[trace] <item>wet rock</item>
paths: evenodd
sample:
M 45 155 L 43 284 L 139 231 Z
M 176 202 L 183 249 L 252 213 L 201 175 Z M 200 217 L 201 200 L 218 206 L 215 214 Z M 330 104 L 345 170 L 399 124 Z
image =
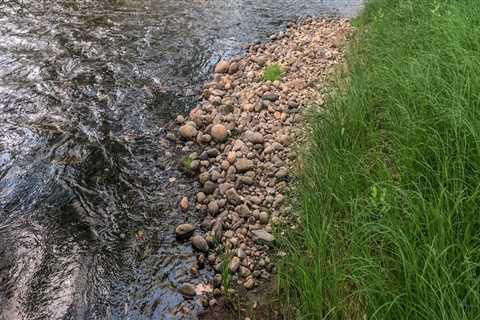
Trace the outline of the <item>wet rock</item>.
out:
M 228 72 L 230 74 L 236 74 L 234 73 L 238 72 L 239 68 L 239 64 L 236 62 L 232 62 L 229 67 Z
M 185 283 L 179 290 L 179 292 L 183 295 L 187 297 L 192 297 L 196 296 L 196 292 L 195 288 L 192 284 L 188 283 Z
M 189 237 L 194 232 L 195 228 L 192 224 L 182 224 L 178 226 L 177 227 L 175 231 L 176 235 L 176 237 L 179 239 L 184 239 Z
M 228 136 L 228 132 L 225 126 L 221 124 L 217 124 L 211 127 L 211 135 L 215 141 L 220 142 L 222 142 L 226 140 Z
M 230 67 L 230 62 L 229 62 L 225 60 L 222 60 L 216 65 L 214 73 L 227 73 Z
M 204 252 L 208 252 L 209 248 L 207 241 L 201 236 L 199 235 L 192 237 L 191 241 L 193 248 L 199 251 Z

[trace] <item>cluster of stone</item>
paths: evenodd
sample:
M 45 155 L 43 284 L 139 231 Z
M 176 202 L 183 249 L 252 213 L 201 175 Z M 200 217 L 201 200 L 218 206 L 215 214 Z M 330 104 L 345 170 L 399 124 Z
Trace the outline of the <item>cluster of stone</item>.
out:
M 199 225 L 183 224 L 176 228 L 177 238 L 190 239 L 193 248 L 198 252 L 198 265 L 193 268 L 192 272 L 208 263 L 218 272 L 213 281 L 213 287 L 219 289 L 222 284 L 220 271 L 226 264 L 236 283 L 250 289 L 261 283 L 262 279 L 268 279 L 274 270 L 271 247 L 275 240 L 274 226 L 280 225 L 288 207 L 284 204 L 285 194 L 288 189 L 296 156 L 293 146 L 298 145 L 298 137 L 304 132 L 302 114 L 305 107 L 314 104 L 321 107 L 328 76 L 333 66 L 343 60 L 343 44 L 350 31 L 350 24 L 345 20 L 309 19 L 298 23 L 290 23 L 286 31 L 273 35 L 268 43 L 249 45 L 246 55 L 219 62 L 215 67 L 212 81 L 205 84 L 200 102 L 186 117 L 177 116 L 178 130 L 169 136 L 180 145 L 187 159 L 188 168 L 198 181 L 200 188 L 195 199 L 181 199 L 180 206 L 186 211 L 192 202 L 204 222 Z M 264 70 L 275 64 L 283 71 L 280 78 L 274 81 L 265 81 Z

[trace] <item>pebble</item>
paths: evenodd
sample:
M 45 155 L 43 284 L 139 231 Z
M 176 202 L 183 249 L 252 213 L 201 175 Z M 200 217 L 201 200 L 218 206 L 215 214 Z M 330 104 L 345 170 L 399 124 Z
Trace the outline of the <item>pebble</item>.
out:
M 198 235 L 197 235 L 193 237 L 192 237 L 191 241 L 193 248 L 199 251 L 204 252 L 208 252 L 209 248 L 207 241 L 202 236 Z
M 254 164 L 252 160 L 244 158 L 240 158 L 242 159 L 238 159 L 235 163 L 235 166 L 236 168 L 239 173 L 243 173 L 248 171 L 251 170 L 254 166 Z
M 244 283 L 244 287 L 247 289 L 252 289 L 254 287 L 255 283 L 254 279 L 252 278 L 254 277 L 249 277 Z
M 241 203 L 242 201 L 242 199 L 235 189 L 232 188 L 226 191 L 226 197 L 229 203 L 230 203 L 233 205 L 237 205 Z
M 230 62 L 229 62 L 225 60 L 220 60 L 215 67 L 214 73 L 224 73 L 228 72 L 228 71 L 230 67 Z
M 176 230 L 175 230 L 177 238 L 182 239 L 189 237 L 193 232 L 194 232 L 195 228 L 193 225 L 189 224 L 182 224 L 178 226 L 177 226 Z
M 189 207 L 189 201 L 187 197 L 183 197 L 180 201 L 179 205 L 182 210 L 187 210 Z
M 183 295 L 188 297 L 192 297 L 196 296 L 196 292 L 195 287 L 191 284 L 189 283 L 185 283 L 179 290 L 179 292 Z
M 250 142 L 254 144 L 263 144 L 264 142 L 264 137 L 262 134 L 248 130 L 248 131 L 245 132 L 245 139 Z
M 187 124 L 180 127 L 179 132 L 182 137 L 186 139 L 193 140 L 197 135 L 197 130 L 194 126 Z
M 241 261 L 240 260 L 238 257 L 233 257 L 230 262 L 229 264 L 229 268 L 230 272 L 235 273 L 237 272 L 240 266 Z
M 217 124 L 211 127 L 211 135 L 214 140 L 218 142 L 222 142 L 226 140 L 228 136 L 228 132 L 225 126 L 221 124 Z
M 205 194 L 209 195 L 214 193 L 217 187 L 217 186 L 214 182 L 210 181 L 206 181 L 203 186 L 202 190 Z
M 252 240 L 256 242 L 259 242 L 272 243 L 275 239 L 273 235 L 269 233 L 262 229 L 257 229 L 259 230 L 252 230 Z

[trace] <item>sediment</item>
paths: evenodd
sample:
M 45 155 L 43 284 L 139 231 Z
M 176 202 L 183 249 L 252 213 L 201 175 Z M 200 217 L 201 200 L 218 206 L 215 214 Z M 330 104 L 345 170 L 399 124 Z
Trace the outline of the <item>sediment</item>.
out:
M 245 55 L 221 61 L 216 65 L 212 80 L 204 85 L 202 96 L 197 106 L 186 117 L 179 115 L 176 120 L 178 127 L 169 135 L 184 155 L 181 162 L 184 169 L 198 181 L 199 191 L 194 199 L 185 199 L 183 195 L 179 195 L 179 205 L 184 211 L 195 210 L 202 219 L 201 225 L 183 225 L 176 228 L 178 239 L 190 239 L 193 249 L 198 252 L 198 264 L 191 269 L 193 273 L 208 264 L 217 272 L 210 284 L 185 285 L 189 296 L 196 295 L 203 297 L 203 302 L 211 306 L 217 303 L 215 296 L 236 288 L 251 290 L 259 286 L 270 278 L 275 271 L 274 256 L 280 253 L 273 249 L 277 236 L 292 226 L 292 213 L 285 199 L 294 179 L 294 168 L 296 164 L 296 151 L 305 132 L 304 111 L 312 105 L 321 108 L 327 91 L 327 80 L 335 65 L 343 62 L 343 46 L 352 29 L 345 19 L 308 19 L 294 23 L 289 23 L 287 30 L 273 35 L 267 43 L 249 45 Z M 265 70 L 279 65 L 281 72 L 279 79 L 272 81 L 265 80 Z M 225 288 L 221 273 L 227 268 L 232 278 L 232 288 Z

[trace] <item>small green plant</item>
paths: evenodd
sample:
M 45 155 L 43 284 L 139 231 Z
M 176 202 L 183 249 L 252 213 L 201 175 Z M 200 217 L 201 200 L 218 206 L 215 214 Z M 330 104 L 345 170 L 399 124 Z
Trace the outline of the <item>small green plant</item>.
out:
M 192 165 L 193 159 L 188 155 L 186 155 L 181 158 L 181 164 L 184 169 L 188 171 L 191 171 L 192 169 Z
M 231 257 L 229 253 L 224 253 L 221 258 L 221 270 L 222 282 L 225 298 L 229 298 L 230 295 L 231 281 L 232 276 L 229 269 L 229 262 Z
M 264 68 L 263 75 L 264 82 L 265 81 L 275 81 L 281 79 L 283 72 L 282 68 L 277 64 L 272 64 Z

